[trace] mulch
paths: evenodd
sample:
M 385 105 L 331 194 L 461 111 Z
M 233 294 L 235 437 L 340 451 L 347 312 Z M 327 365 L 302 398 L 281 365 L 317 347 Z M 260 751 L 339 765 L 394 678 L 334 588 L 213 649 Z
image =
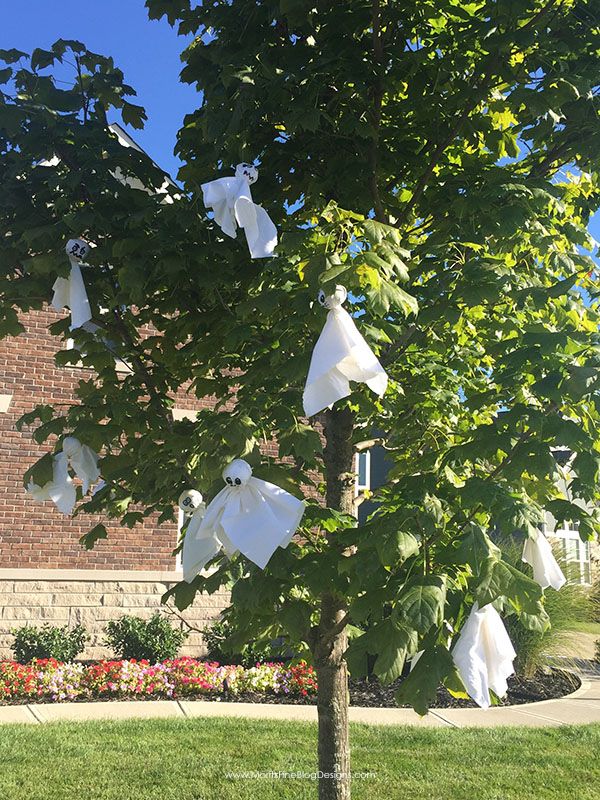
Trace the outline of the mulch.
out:
M 513 677 L 508 680 L 509 687 L 507 696 L 499 701 L 499 706 L 517 705 L 539 701 L 560 698 L 575 691 L 582 683 L 574 674 L 561 670 L 548 668 L 539 670 L 530 677 Z M 350 679 L 350 706 L 396 708 L 395 693 L 400 684 L 401 678 L 385 687 L 375 679 Z M 198 699 L 226 702 L 239 702 L 281 704 L 316 705 L 316 697 L 291 697 L 251 692 L 234 695 L 226 693 L 214 696 L 204 696 Z M 439 687 L 435 702 L 431 704 L 431 708 L 476 708 L 477 706 L 471 699 L 456 699 L 443 687 Z

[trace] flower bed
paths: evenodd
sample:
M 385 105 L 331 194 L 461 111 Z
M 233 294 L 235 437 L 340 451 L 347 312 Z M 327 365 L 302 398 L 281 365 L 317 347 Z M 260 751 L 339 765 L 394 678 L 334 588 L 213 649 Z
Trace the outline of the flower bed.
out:
M 25 665 L 10 661 L 0 662 L 0 703 L 29 702 L 55 702 L 81 700 L 190 698 L 206 695 L 241 695 L 249 692 L 282 697 L 299 698 L 316 694 L 316 677 L 313 669 L 304 662 L 292 666 L 279 663 L 261 663 L 251 668 L 201 661 L 190 658 L 179 658 L 154 664 L 141 660 L 104 661 L 88 665 L 77 663 L 62 663 L 52 659 L 35 660 Z

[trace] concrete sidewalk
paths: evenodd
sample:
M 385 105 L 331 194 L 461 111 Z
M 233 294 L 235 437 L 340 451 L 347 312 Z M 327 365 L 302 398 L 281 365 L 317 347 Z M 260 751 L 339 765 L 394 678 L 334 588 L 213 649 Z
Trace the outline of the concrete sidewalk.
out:
M 382 725 L 413 725 L 421 727 L 489 727 L 512 726 L 537 727 L 570 724 L 600 723 L 600 675 L 586 670 L 579 689 L 564 698 L 510 707 L 497 707 L 489 709 L 435 709 L 423 718 L 410 709 L 350 707 L 350 722 Z M 290 720 L 317 722 L 317 706 L 237 703 L 180 700 L 182 701 L 129 701 L 77 703 L 33 704 L 0 707 L 0 724 L 13 722 L 39 724 L 62 721 L 113 720 L 159 718 L 240 717 L 257 719 Z

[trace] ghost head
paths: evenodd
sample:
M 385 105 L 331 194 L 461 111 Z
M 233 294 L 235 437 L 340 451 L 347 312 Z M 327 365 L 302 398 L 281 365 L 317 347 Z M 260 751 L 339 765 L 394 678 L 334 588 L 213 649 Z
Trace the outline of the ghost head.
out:
M 256 167 L 252 164 L 248 163 L 241 163 L 236 166 L 235 177 L 238 178 L 245 177 L 250 185 L 256 182 L 258 178 L 258 171 Z
M 222 477 L 229 486 L 243 486 L 247 484 L 252 475 L 252 470 L 249 464 L 242 459 L 235 459 L 223 470 Z
M 344 286 L 337 285 L 333 293 L 328 295 L 323 289 L 319 290 L 318 299 L 319 304 L 330 310 L 341 306 L 345 301 L 347 297 L 347 292 Z
M 81 450 L 81 443 L 74 437 L 68 436 L 64 438 L 62 445 L 62 451 L 67 457 L 69 459 L 75 458 Z
M 195 490 L 186 490 L 179 495 L 178 504 L 179 508 L 188 516 L 192 515 L 197 508 L 203 503 L 203 497 L 201 493 Z
M 87 243 L 80 239 L 72 239 L 67 242 L 65 250 L 69 258 L 78 261 L 83 261 L 89 253 L 90 248 Z

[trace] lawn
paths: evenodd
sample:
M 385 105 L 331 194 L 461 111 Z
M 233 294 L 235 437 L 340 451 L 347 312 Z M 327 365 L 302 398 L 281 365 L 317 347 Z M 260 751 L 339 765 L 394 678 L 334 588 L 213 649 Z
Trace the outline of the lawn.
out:
M 220 719 L 63 723 L 39 726 L 7 725 L 0 728 L 0 799 L 5 800 L 206 800 L 302 800 L 316 797 L 316 784 L 308 778 L 234 778 L 226 773 L 245 771 L 315 771 L 314 755 L 316 728 L 314 724 Z M 468 730 L 373 727 L 354 725 L 352 732 L 353 770 L 376 774 L 354 780 L 353 800 L 372 798 L 423 800 L 568 800 L 597 800 L 600 781 L 600 726 L 523 729 Z

